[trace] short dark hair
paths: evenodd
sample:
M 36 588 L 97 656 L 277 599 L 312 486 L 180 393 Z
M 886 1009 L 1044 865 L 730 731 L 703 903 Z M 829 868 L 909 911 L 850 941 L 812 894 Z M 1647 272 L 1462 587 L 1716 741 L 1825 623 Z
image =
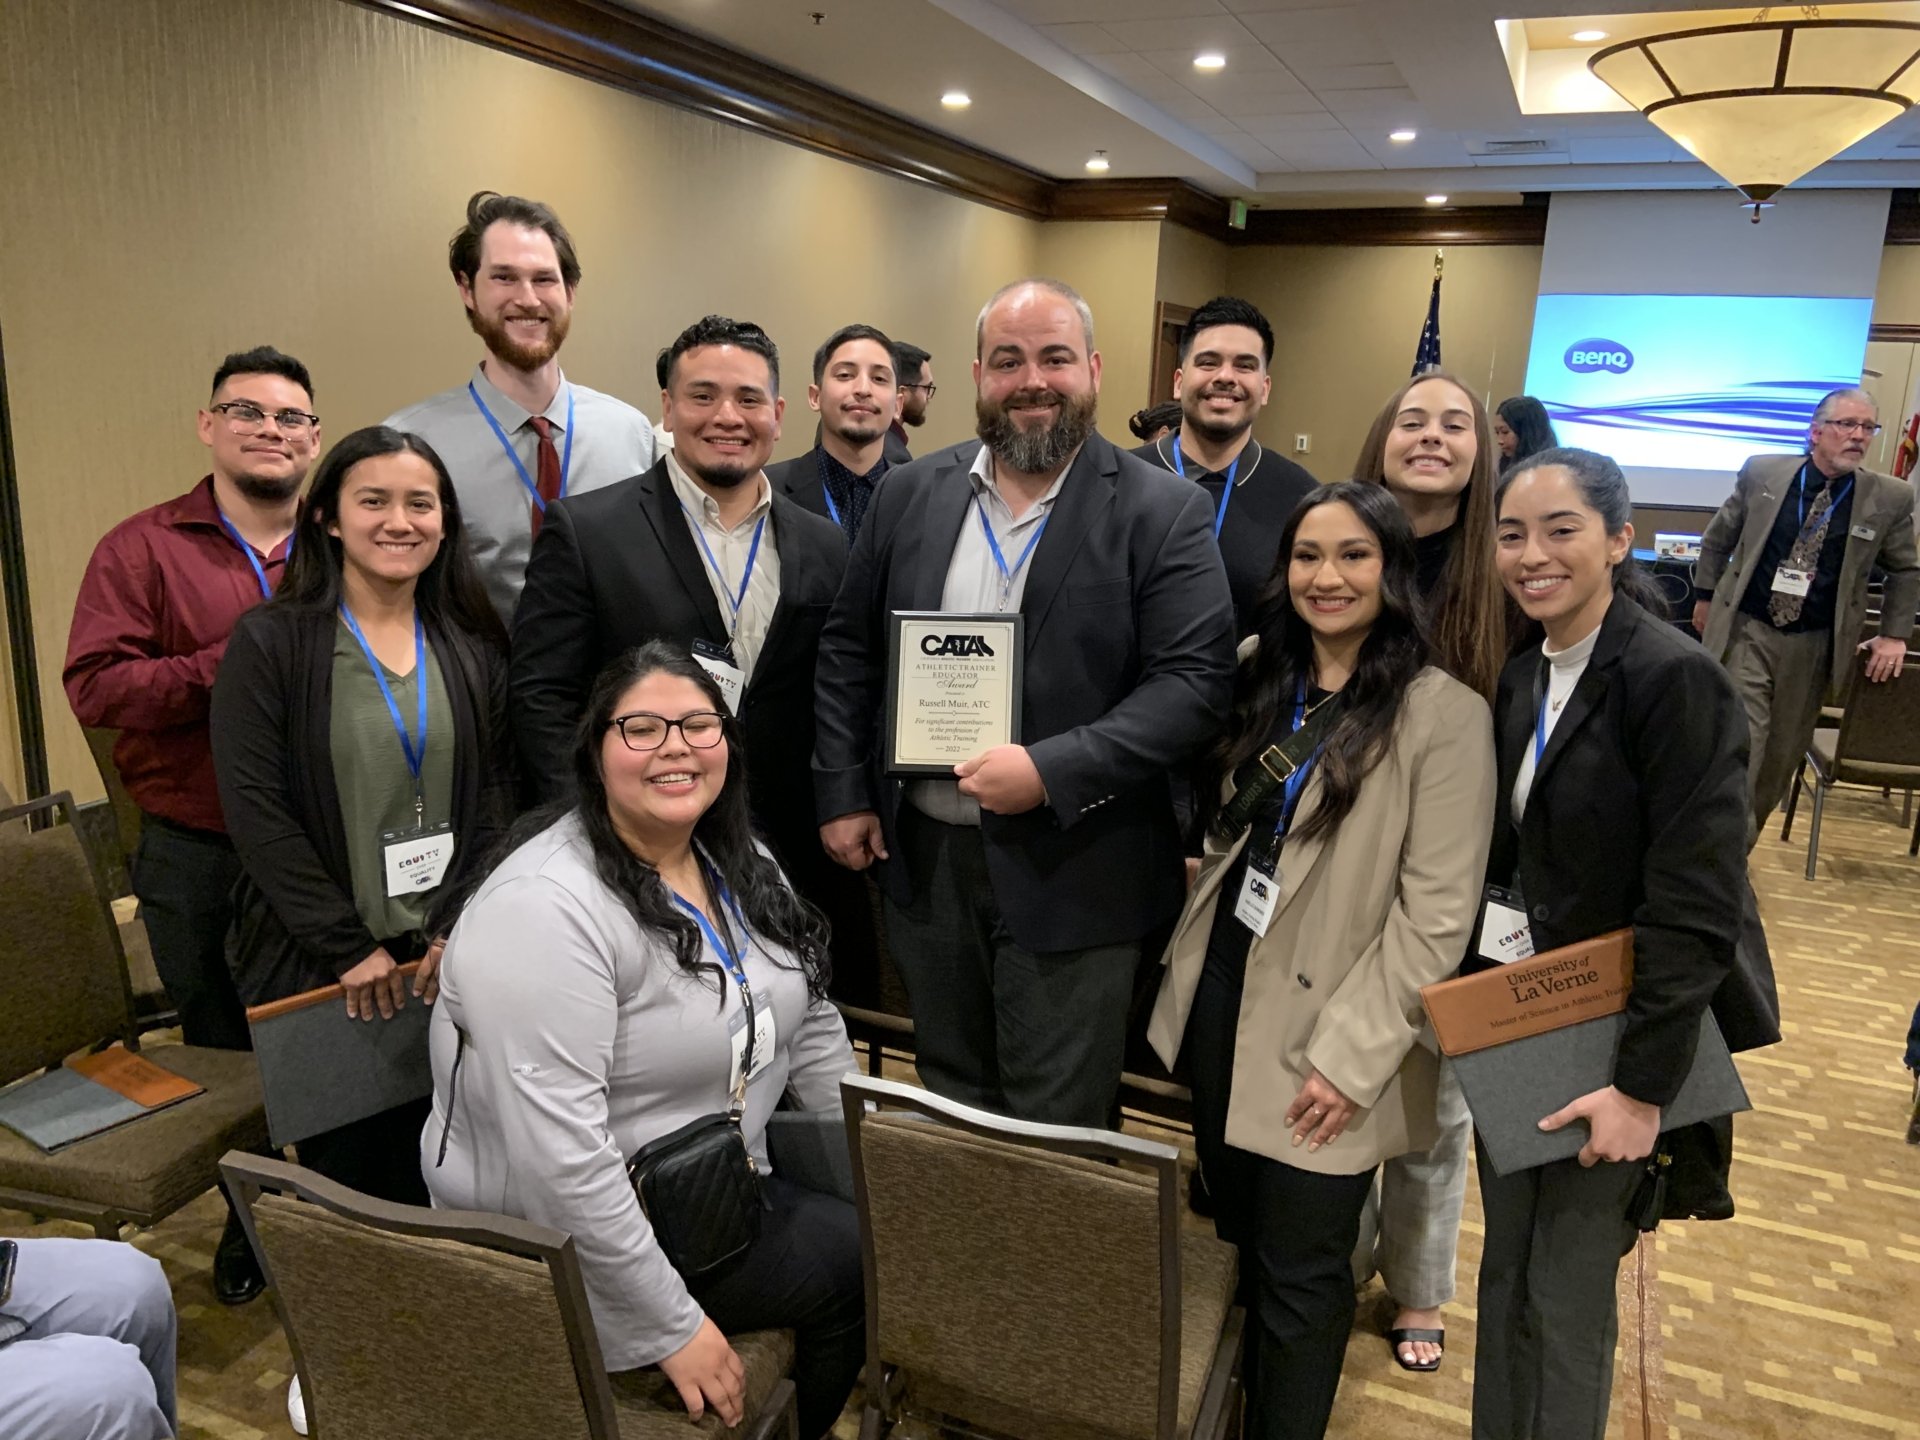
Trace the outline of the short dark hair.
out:
M 214 374 L 210 395 L 217 394 L 226 381 L 236 375 L 276 375 L 299 385 L 306 393 L 310 404 L 314 400 L 315 394 L 308 369 L 302 362 L 270 346 L 260 346 L 228 354 Z
M 760 354 L 769 367 L 773 395 L 779 394 L 779 359 L 776 345 L 763 329 L 756 324 L 711 313 L 683 330 L 666 350 L 664 389 L 670 389 L 673 373 L 681 356 L 691 350 L 708 346 L 731 345 Z
M 892 352 L 897 385 L 903 386 L 921 383 L 927 362 L 931 359 L 930 352 L 909 342 L 893 341 L 890 345 Z
M 669 347 L 662 347 L 656 357 L 655 367 L 658 386 L 663 393 L 667 388 L 670 370 L 671 352 Z
M 893 344 L 883 332 L 873 326 L 855 323 L 843 326 L 837 330 L 815 351 L 812 362 L 812 376 L 815 386 L 821 382 L 826 368 L 839 348 L 852 341 L 862 339 L 874 341 L 888 351 L 890 367 L 894 365 Z M 898 383 L 898 372 L 896 368 L 895 375 Z
M 1150 441 L 1165 430 L 1178 429 L 1183 422 L 1183 410 L 1180 400 L 1167 400 L 1135 412 L 1128 421 L 1130 431 L 1142 442 Z
M 1228 325 L 1242 326 L 1254 330 L 1260 337 L 1263 349 L 1263 363 L 1270 366 L 1274 349 L 1274 334 L 1270 323 L 1261 311 L 1249 302 L 1233 296 L 1218 296 L 1206 302 L 1193 312 L 1181 330 L 1179 344 L 1179 361 L 1184 366 L 1189 359 L 1198 334 L 1206 329 Z
M 449 244 L 449 266 L 455 278 L 471 286 L 480 264 L 483 234 L 492 224 L 502 221 L 544 231 L 553 242 L 565 286 L 571 292 L 582 276 L 572 238 L 552 209 L 540 202 L 490 191 L 480 191 L 469 197 L 464 225 L 454 234 Z

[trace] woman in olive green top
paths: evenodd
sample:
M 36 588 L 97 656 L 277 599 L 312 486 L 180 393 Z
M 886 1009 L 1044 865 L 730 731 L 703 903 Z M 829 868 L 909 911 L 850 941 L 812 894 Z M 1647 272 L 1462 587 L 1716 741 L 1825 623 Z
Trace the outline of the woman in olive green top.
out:
M 236 627 L 216 679 L 210 715 L 214 757 L 226 822 L 243 865 L 228 953 L 243 1000 L 252 1006 L 339 982 L 349 1015 L 376 1024 L 413 1001 L 432 1004 L 439 950 L 434 910 L 438 897 L 453 894 L 511 817 L 512 761 L 505 711 L 505 640 L 464 540 L 457 498 L 444 466 L 424 440 L 375 426 L 342 439 L 316 470 L 281 589 Z M 422 1100 L 299 1142 L 302 1163 L 360 1191 L 389 1199 L 426 1204 L 416 1156 L 428 1102 Z M 398 967 L 423 961 L 409 986 Z

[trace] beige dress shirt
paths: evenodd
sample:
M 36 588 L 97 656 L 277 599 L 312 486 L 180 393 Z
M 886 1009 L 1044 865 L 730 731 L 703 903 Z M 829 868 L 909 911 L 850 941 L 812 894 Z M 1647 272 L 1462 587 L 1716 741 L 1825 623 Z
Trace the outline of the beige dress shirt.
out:
M 693 482 L 670 450 L 665 457 L 670 480 L 684 513 L 724 621 L 730 632 L 734 660 L 749 682 L 778 604 L 780 572 L 774 525 L 767 523 L 737 613 L 735 605 L 753 546 L 755 530 L 771 514 L 771 488 L 763 472 L 750 483 L 758 486 L 759 498 L 751 512 L 735 528 L 727 529 L 721 519 L 718 503 Z

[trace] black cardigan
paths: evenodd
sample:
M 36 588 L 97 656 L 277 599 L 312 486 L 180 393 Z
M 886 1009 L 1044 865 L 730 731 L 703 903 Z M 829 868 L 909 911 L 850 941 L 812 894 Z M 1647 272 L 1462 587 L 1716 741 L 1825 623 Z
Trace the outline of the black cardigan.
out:
M 216 678 L 211 705 L 211 740 L 224 817 L 244 870 L 234 890 L 234 921 L 228 937 L 228 960 L 243 1000 L 251 1006 L 334 983 L 388 938 L 371 935 L 354 906 L 346 836 L 330 753 L 331 687 L 337 612 L 270 603 L 245 613 L 233 632 Z M 514 770 L 507 707 L 505 658 L 492 644 L 465 633 L 428 626 L 427 635 L 448 692 L 455 743 L 452 813 L 456 860 L 444 884 L 451 894 L 485 858 L 512 817 Z
M 1498 810 L 1488 875 L 1497 884 L 1519 883 L 1538 952 L 1631 926 L 1634 932 L 1634 981 L 1614 1075 L 1615 1087 L 1647 1104 L 1669 1104 L 1691 1067 L 1700 1017 L 1730 975 L 1748 893 L 1746 860 L 1748 725 L 1726 672 L 1705 651 L 1622 595 L 1616 595 L 1602 622 L 1594 651 L 1549 739 L 1520 827 L 1511 822 L 1511 792 L 1534 733 L 1534 684 L 1542 659 L 1534 648 L 1509 661 L 1501 677 L 1495 714 L 1499 767 Z

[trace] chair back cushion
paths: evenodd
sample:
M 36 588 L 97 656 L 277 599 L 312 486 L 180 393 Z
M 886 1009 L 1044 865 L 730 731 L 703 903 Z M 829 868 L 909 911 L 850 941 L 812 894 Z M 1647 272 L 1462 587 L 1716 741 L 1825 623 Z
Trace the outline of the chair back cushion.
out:
M 1039 1431 L 1058 1424 L 1141 1440 L 1155 1435 L 1160 1361 L 1161 1242 L 1156 1183 L 1138 1172 L 982 1137 L 904 1114 L 880 1112 L 863 1117 L 860 1145 L 873 1249 L 881 1357 L 930 1391 L 967 1393 L 1030 1418 Z
M 1857 675 L 1848 692 L 1839 735 L 1836 740 L 1836 761 L 1839 780 L 1849 780 L 1849 766 L 1920 766 L 1920 655 L 1909 652 L 1904 670 L 1897 678 L 1875 684 Z M 1861 778 L 1882 784 L 1881 776 Z
M 401 1234 L 345 1217 L 318 1205 L 265 1192 L 252 1204 L 255 1225 L 288 1330 L 304 1365 L 315 1432 L 332 1440 L 472 1440 L 605 1440 L 590 1429 L 553 1275 L 543 1262 L 458 1241 Z
M 76 828 L 59 822 L 35 833 L 15 824 L 0 826 L 0 999 L 0 1085 L 61 1059 L 102 1039 L 129 1034 L 132 1020 L 117 935 Z

